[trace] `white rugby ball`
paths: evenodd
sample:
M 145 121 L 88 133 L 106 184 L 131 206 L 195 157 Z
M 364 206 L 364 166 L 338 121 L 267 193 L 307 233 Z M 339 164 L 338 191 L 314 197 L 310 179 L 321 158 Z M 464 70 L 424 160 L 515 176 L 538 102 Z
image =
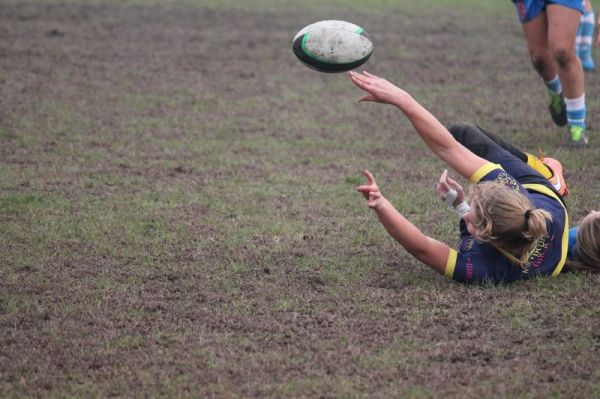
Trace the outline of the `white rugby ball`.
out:
M 309 25 L 300 30 L 293 39 L 292 48 L 295 55 L 307 66 L 318 71 L 331 73 L 349 71 L 365 63 L 371 57 L 374 47 L 372 38 L 362 27 L 348 22 L 336 20 L 324 20 Z

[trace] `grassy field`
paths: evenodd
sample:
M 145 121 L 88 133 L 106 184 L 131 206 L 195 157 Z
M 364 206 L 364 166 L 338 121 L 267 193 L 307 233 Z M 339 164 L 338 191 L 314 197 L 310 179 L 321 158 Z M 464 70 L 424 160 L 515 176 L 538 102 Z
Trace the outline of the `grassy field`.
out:
M 539 148 L 563 161 L 571 188 L 568 204 L 574 222 L 600 205 L 599 77 L 586 76 L 591 146 L 578 151 L 563 147 L 566 132 L 553 126 L 547 111 L 545 89 L 531 66 L 519 24 L 509 1 L 442 1 L 392 0 L 317 1 L 233 0 L 106 1 L 0 1 L 0 397 L 473 397 L 600 397 L 600 278 L 577 273 L 497 287 L 461 286 L 437 274 L 408 255 L 386 233 L 355 190 L 366 167 L 374 173 L 383 192 L 414 224 L 451 245 L 456 243 L 456 216 L 434 198 L 435 184 L 444 166 L 432 157 L 405 120 L 391 107 L 356 103 L 360 95 L 344 75 L 322 75 L 301 65 L 291 51 L 291 37 L 306 24 L 326 18 L 346 19 L 364 26 L 376 39 L 376 51 L 365 68 L 403 86 L 445 123 L 474 120 L 533 152 Z

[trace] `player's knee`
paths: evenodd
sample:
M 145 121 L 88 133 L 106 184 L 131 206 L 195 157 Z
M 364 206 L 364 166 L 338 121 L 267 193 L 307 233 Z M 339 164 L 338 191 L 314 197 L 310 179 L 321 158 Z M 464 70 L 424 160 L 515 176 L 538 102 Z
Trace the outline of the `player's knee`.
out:
M 544 74 L 545 70 L 550 66 L 549 58 L 544 55 L 540 55 L 531 53 L 530 56 L 532 64 L 538 73 L 543 74 Z
M 560 68 L 565 68 L 571 63 L 575 61 L 576 56 L 574 52 L 571 48 L 563 47 L 557 47 L 553 49 L 553 54 L 556 61 Z

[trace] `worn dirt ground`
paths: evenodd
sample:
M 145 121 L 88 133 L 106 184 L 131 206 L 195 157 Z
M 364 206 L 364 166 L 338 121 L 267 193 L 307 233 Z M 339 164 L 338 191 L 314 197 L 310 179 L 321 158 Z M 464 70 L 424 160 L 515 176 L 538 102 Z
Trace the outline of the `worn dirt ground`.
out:
M 563 147 L 564 132 L 552 125 L 546 110 L 544 88 L 531 67 L 510 2 L 485 1 L 479 8 L 445 2 L 278 2 L 128 1 L 0 1 L 0 397 L 600 397 L 600 279 L 576 273 L 500 287 L 465 287 L 446 280 L 412 258 L 388 237 L 355 190 L 364 167 L 373 171 L 383 192 L 425 232 L 454 244 L 456 220 L 431 194 L 443 165 L 432 158 L 406 121 L 389 107 L 355 103 L 360 94 L 343 75 L 321 75 L 302 66 L 291 53 L 291 38 L 302 25 L 333 17 L 361 23 L 376 39 L 376 52 L 365 68 L 403 86 L 445 123 L 474 120 L 534 152 L 540 146 L 563 161 L 572 190 L 568 203 L 574 221 L 599 205 L 599 76 L 589 75 L 587 93 L 592 144 L 579 152 Z

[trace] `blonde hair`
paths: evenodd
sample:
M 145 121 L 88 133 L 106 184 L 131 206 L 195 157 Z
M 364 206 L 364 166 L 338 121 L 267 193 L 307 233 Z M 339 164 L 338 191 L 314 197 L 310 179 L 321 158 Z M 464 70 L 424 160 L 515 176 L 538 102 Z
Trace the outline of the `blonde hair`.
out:
M 551 214 L 543 209 L 535 209 L 530 200 L 521 193 L 502 184 L 493 182 L 485 182 L 472 186 L 471 197 L 471 203 L 472 223 L 476 230 L 475 238 L 479 241 L 506 248 L 510 248 L 510 252 L 516 253 L 516 259 L 522 268 L 527 269 L 529 256 L 534 249 L 539 239 L 547 235 L 547 221 L 552 219 Z
M 596 273 L 600 272 L 600 214 L 589 215 L 581 222 L 577 235 L 577 251 L 580 259 L 571 259 L 566 262 L 566 266 L 571 269 Z

